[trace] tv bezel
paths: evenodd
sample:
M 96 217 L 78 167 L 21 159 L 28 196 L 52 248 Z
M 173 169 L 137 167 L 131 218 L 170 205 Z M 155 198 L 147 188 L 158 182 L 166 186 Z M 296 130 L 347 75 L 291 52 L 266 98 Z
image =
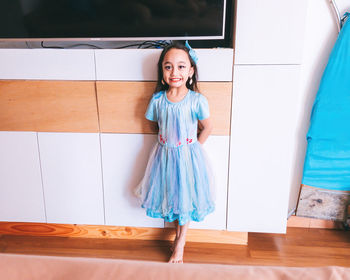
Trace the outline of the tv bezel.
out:
M 226 19 L 227 7 L 227 1 L 233 1 L 231 0 L 224 0 L 222 28 L 222 34 L 218 36 L 172 36 L 166 37 L 162 36 L 156 37 L 158 36 L 152 37 L 94 37 L 67 37 L 33 38 L 24 38 L 26 37 L 18 38 L 1 38 L 0 36 L 0 41 L 8 41 L 6 42 L 13 41 L 92 41 L 90 42 L 97 41 L 124 41 L 122 42 L 131 41 L 143 41 L 178 40 L 221 40 L 225 39 L 226 23 L 227 17 Z

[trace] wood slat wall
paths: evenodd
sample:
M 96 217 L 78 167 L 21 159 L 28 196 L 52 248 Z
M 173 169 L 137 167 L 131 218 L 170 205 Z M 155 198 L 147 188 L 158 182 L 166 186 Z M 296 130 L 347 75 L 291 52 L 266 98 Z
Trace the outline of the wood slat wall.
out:
M 128 82 L 90 81 L 38 81 L 13 80 L 9 81 L 0 81 L 0 131 L 74 132 L 100 132 L 123 133 L 155 133 L 150 123 L 143 117 L 155 86 L 155 82 Z M 208 99 L 214 126 L 213 135 L 230 135 L 230 123 L 232 88 L 232 82 L 203 82 L 198 85 Z

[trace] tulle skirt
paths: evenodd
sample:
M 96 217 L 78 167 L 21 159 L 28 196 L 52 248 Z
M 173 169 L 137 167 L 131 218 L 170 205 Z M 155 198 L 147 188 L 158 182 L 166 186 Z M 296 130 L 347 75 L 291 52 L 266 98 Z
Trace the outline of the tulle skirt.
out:
M 169 223 L 178 220 L 179 224 L 183 225 L 190 221 L 202 221 L 206 215 L 214 211 L 214 203 L 215 197 L 214 184 L 214 180 L 207 156 L 200 143 L 197 141 L 191 144 L 173 148 L 162 145 L 158 143 L 153 148 L 149 158 L 144 177 L 137 188 L 135 193 L 140 197 L 141 207 L 146 208 L 146 214 L 151 217 L 158 218 L 162 218 Z

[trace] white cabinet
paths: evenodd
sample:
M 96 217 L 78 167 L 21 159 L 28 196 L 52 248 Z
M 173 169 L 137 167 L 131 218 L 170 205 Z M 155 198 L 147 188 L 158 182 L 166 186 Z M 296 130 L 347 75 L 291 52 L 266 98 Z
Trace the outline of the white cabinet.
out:
M 235 49 L 235 64 L 300 64 L 302 60 L 302 54 L 307 6 L 307 0 L 237 0 L 237 9 Z
M 37 49 L 0 49 L 0 79 L 22 79 L 45 80 L 95 80 L 95 75 L 94 54 L 93 50 L 77 50 Z
M 156 49 L 131 49 L 129 50 L 95 50 L 96 64 L 96 79 L 101 80 L 139 81 L 157 81 L 157 64 L 161 51 Z M 198 55 L 199 81 L 232 81 L 232 71 L 233 49 L 196 49 L 197 55 Z
M 129 50 L 95 50 L 96 64 L 96 80 L 111 80 L 134 81 L 144 80 L 145 81 L 153 81 L 157 80 L 157 63 L 161 51 L 157 49 L 131 49 Z
M 226 228 L 227 197 L 228 179 L 228 168 L 229 164 L 228 160 L 229 154 L 229 136 L 219 136 L 211 135 L 204 144 L 203 147 L 205 151 L 209 161 L 213 173 L 215 184 L 215 211 L 207 216 L 205 218 L 201 223 L 193 222 L 190 224 L 190 228 L 203 229 L 208 229 L 225 230 Z
M 145 209 L 141 208 L 140 204 L 137 198 L 134 194 L 135 189 L 141 180 L 144 173 L 150 152 L 157 140 L 156 135 L 128 134 L 109 134 L 105 133 L 101 135 L 102 157 L 103 175 L 105 198 L 106 225 L 148 227 L 164 227 L 163 219 L 157 219 L 146 216 Z
M 213 173 L 214 180 L 215 186 L 214 190 L 215 196 L 215 210 L 211 213 L 205 217 L 205 219 L 201 222 L 191 222 L 189 227 L 195 229 L 203 229 L 222 230 L 226 230 L 227 197 L 228 181 L 228 172 L 229 164 L 228 160 L 229 154 L 229 136 L 219 136 L 211 135 L 204 144 L 203 147 L 211 169 Z M 168 227 L 174 227 L 173 223 L 167 223 L 166 221 L 165 226 Z
M 243 66 L 235 66 L 231 133 L 230 162 L 228 208 L 228 230 L 256 232 L 285 232 L 286 228 L 289 193 L 291 184 L 295 183 L 294 176 L 296 163 L 294 157 L 298 145 L 296 117 L 298 108 L 299 96 L 299 78 L 300 66 L 294 65 L 287 65 Z
M 44 193 L 46 205 L 47 223 L 91 224 L 104 224 L 104 210 L 101 163 L 99 133 L 38 133 L 38 137 L 43 179 Z
M 37 133 L 33 132 L 13 132 L 1 131 L 0 136 L 0 221 L 31 222 L 46 222 L 45 214 L 39 158 L 37 139 Z
M 162 219 L 156 219 L 147 217 L 145 213 L 145 209 L 140 208 L 140 205 L 133 192 L 141 180 L 145 170 L 149 155 L 156 141 L 156 135 L 126 134 L 101 134 L 102 154 L 103 176 L 105 195 L 106 225 L 146 227 L 163 227 L 164 223 Z M 206 217 L 204 221 L 199 223 L 195 222 L 191 223 L 190 228 L 213 229 L 218 229 L 222 230 L 226 229 L 226 215 L 228 167 L 229 136 L 210 136 L 204 146 L 204 148 L 210 161 L 216 182 L 216 210 Z

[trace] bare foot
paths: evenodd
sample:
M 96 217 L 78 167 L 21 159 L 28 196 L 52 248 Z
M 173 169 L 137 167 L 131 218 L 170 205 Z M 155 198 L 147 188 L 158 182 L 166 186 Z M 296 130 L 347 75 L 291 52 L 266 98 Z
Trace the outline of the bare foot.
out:
M 178 239 L 176 239 L 174 244 L 175 246 L 172 254 L 168 262 L 169 263 L 183 263 L 183 254 L 184 250 L 185 242 Z

